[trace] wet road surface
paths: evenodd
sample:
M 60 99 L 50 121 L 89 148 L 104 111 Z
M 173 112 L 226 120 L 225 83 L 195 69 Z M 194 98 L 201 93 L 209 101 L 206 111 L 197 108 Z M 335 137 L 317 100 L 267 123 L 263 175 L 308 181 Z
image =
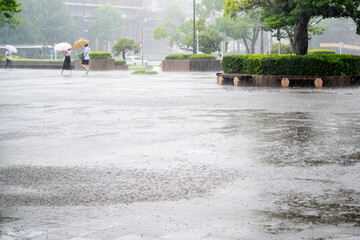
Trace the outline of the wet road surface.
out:
M 360 88 L 326 89 L 314 89 L 246 88 L 216 85 L 215 73 L 161 73 L 156 76 L 134 76 L 130 71 L 90 72 L 88 76 L 77 70 L 70 76 L 62 76 L 55 70 L 0 70 L 0 187 L 1 239 L 214 239 L 360 239 Z

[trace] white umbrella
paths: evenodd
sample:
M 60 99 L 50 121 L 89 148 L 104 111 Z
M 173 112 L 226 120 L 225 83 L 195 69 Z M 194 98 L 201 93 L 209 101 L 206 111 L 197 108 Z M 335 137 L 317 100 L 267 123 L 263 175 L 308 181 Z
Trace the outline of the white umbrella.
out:
M 54 50 L 57 51 L 64 51 L 70 49 L 71 49 L 72 45 L 68 43 L 64 42 L 62 43 L 58 43 L 60 44 L 55 45 Z
M 6 51 L 7 49 L 10 53 L 11 52 L 16 54 L 17 53 L 17 49 L 14 47 L 10 45 L 6 45 L 5 49 L 6 47 Z

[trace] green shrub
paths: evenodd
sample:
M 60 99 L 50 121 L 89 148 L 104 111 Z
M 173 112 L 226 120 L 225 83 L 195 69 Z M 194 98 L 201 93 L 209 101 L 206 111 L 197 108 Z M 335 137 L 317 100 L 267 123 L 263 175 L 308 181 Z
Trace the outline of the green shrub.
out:
M 23 58 L 18 56 L 12 55 L 12 59 L 16 59 L 23 60 L 27 58 Z
M 280 50 L 281 54 L 294 54 L 294 52 L 290 43 L 289 45 L 281 43 L 281 47 Z M 272 54 L 278 54 L 279 46 L 279 44 L 277 43 L 272 43 L 271 55 Z
M 115 65 L 126 65 L 126 60 L 115 60 Z
M 191 54 L 173 54 L 166 56 L 165 59 L 168 60 L 188 60 Z
M 208 54 L 171 54 L 164 58 L 167 60 L 211 60 L 216 59 L 216 56 L 215 56 Z
M 16 55 L 12 55 L 12 60 L 19 59 L 25 59 L 27 58 L 22 58 Z M 0 59 L 4 59 L 5 61 L 6 57 L 5 54 L 0 54 Z
M 90 59 L 111 59 L 112 57 L 111 53 L 107 52 L 90 52 Z M 78 55 L 79 59 L 83 58 L 82 57 L 82 55 L 80 52 Z
M 191 55 L 190 55 L 189 59 L 192 60 L 216 60 L 217 57 L 210 54 L 193 54 Z
M 256 75 L 317 75 L 321 76 L 325 75 L 332 76 L 353 75 L 360 74 L 360 56 L 340 54 L 325 54 L 323 55 L 306 55 L 302 56 L 290 55 L 283 55 L 279 56 L 275 55 L 228 55 L 223 57 L 222 66 L 225 73 L 238 73 Z
M 310 55 L 314 55 L 329 54 L 335 54 L 335 51 L 334 50 L 318 49 L 316 50 L 309 50 L 308 53 Z

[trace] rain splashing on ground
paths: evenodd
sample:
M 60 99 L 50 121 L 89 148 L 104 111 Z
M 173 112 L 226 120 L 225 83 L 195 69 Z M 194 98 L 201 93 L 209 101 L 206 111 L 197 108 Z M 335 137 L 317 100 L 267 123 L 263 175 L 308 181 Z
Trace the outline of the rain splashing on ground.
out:
M 90 72 L 88 76 L 80 71 L 74 71 L 72 76 L 60 76 L 59 71 L 49 70 L 15 70 L 1 72 L 0 81 L 0 155 L 0 211 L 1 215 L 0 236 L 4 239 L 237 239 L 358 239 L 360 235 L 360 184 L 358 174 L 360 170 L 360 88 L 315 89 L 309 88 L 249 88 L 217 85 L 215 73 L 161 73 L 157 76 L 133 76 L 130 71 Z

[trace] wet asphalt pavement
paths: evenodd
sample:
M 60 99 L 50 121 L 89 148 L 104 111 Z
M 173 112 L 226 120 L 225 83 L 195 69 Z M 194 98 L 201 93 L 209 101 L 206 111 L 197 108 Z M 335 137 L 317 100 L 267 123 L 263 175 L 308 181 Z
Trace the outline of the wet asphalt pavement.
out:
M 15 70 L 11 71 L 0 70 L 0 239 L 64 239 L 83 240 L 106 239 L 166 239 L 171 240 L 200 239 L 207 240 L 314 239 L 360 239 L 360 88 L 314 89 L 249 88 L 217 85 L 215 73 L 164 73 L 154 76 L 136 76 L 127 71 L 90 72 L 88 76 L 79 70 L 62 76 L 55 70 Z

